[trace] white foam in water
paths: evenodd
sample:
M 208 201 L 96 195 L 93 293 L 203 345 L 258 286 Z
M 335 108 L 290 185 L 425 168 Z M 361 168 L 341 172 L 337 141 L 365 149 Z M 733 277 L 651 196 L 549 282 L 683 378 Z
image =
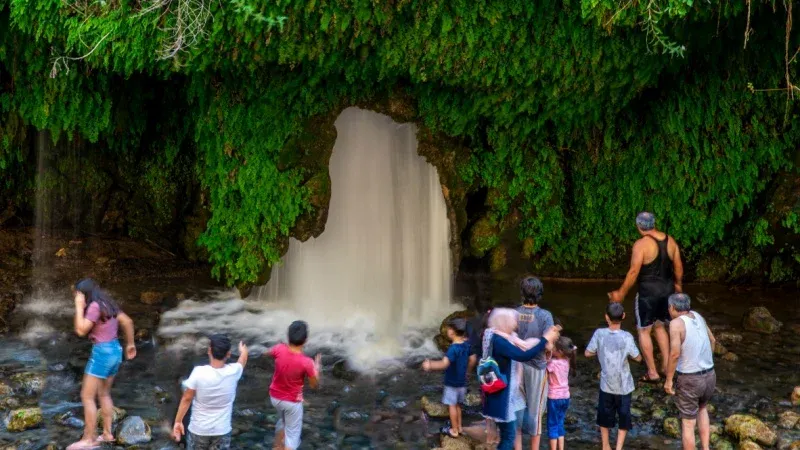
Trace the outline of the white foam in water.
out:
M 31 345 L 34 345 L 40 342 L 54 337 L 60 333 L 53 327 L 45 321 L 39 319 L 35 319 L 31 322 L 30 322 L 20 334 L 19 338 Z
M 285 339 L 286 327 L 295 319 L 307 320 L 311 328 L 309 347 L 320 349 L 330 349 L 347 357 L 356 370 L 373 371 L 409 358 L 433 354 L 437 349 L 429 337 L 444 316 L 456 308 L 451 302 L 451 268 L 447 211 L 436 169 L 417 154 L 416 127 L 410 124 L 397 124 L 386 116 L 356 108 L 345 109 L 335 123 L 338 135 L 330 162 L 331 190 L 330 208 L 325 230 L 320 237 L 303 242 L 292 239 L 281 266 L 273 268 L 271 281 L 245 300 L 232 297 L 228 301 L 202 302 L 187 301 L 163 316 L 160 334 L 173 337 L 200 332 L 231 332 L 257 343 L 267 343 Z

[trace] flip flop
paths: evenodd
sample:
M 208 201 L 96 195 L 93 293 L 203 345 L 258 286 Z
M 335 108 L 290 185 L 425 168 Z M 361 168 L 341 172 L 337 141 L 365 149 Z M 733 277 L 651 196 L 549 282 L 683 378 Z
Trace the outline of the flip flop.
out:
M 440 430 L 440 434 L 454 438 L 458 438 L 459 434 L 458 433 L 454 434 L 451 426 L 443 426 Z
M 639 378 L 640 383 L 641 382 L 653 384 L 656 384 L 661 382 L 661 378 L 660 377 L 656 378 L 651 378 L 646 374 Z
M 114 438 L 110 439 L 106 439 L 103 435 L 101 435 L 97 437 L 94 442 L 97 444 L 101 444 L 101 445 L 105 443 L 114 443 L 115 441 L 115 439 Z
M 72 444 L 65 449 L 68 450 L 87 450 L 100 448 L 100 445 L 97 444 L 95 440 L 94 442 L 79 441 Z

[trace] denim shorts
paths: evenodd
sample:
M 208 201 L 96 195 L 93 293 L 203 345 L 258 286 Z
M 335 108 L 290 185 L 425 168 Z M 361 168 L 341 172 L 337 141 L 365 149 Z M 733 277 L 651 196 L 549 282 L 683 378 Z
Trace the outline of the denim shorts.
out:
M 442 399 L 442 403 L 449 406 L 463 404 L 465 403 L 466 393 L 466 387 L 456 387 L 444 386 Z
M 101 379 L 105 379 L 116 375 L 122 361 L 122 347 L 117 339 L 108 342 L 96 343 L 93 345 L 90 357 L 85 369 L 85 374 Z
M 231 433 L 219 436 L 204 436 L 196 435 L 190 431 L 186 433 L 186 450 L 229 450 L 231 446 Z

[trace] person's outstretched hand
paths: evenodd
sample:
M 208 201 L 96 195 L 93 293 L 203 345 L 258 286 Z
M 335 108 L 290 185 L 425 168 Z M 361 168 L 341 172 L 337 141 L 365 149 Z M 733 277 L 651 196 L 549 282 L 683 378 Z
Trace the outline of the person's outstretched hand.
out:
M 185 432 L 183 423 L 177 422 L 174 424 L 172 436 L 173 438 L 176 442 L 180 442 L 181 439 Z
M 240 341 L 238 346 L 239 352 L 240 354 L 247 353 L 248 351 L 248 349 L 246 345 L 243 341 Z

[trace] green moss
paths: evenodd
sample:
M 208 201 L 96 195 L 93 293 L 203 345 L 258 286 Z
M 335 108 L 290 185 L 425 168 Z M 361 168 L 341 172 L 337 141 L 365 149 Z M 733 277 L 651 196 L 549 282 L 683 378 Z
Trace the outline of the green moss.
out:
M 511 230 L 535 263 L 568 273 L 576 267 L 594 268 L 615 262 L 635 236 L 632 218 L 645 208 L 687 249 L 687 269 L 710 253 L 722 256 L 729 278 L 792 280 L 800 269 L 794 205 L 800 128 L 796 105 L 779 92 L 758 90 L 785 85 L 785 17 L 767 4 L 700 4 L 686 0 L 668 0 L 654 14 L 651 1 L 622 6 L 612 1 L 570 0 L 563 2 L 376 2 L 367 0 L 261 3 L 236 0 L 232 6 L 210 1 L 195 44 L 170 54 L 177 14 L 174 3 L 145 11 L 139 2 L 90 3 L 77 9 L 57 1 L 0 0 L 0 135 L 1 201 L 33 211 L 36 160 L 35 129 L 48 130 L 59 143 L 79 143 L 79 158 L 65 159 L 50 187 L 73 186 L 91 210 L 75 220 L 80 229 L 116 232 L 185 248 L 192 258 L 209 258 L 216 276 L 244 285 L 259 281 L 285 250 L 288 237 L 316 236 L 325 224 L 327 189 L 323 176 L 335 137 L 332 123 L 344 107 L 358 105 L 419 126 L 420 153 L 438 169 L 449 211 L 455 265 L 461 255 L 461 233 L 471 220 L 492 217 L 491 225 L 478 221 L 465 243 L 469 254 L 484 256 L 499 244 L 497 234 Z M 488 201 L 467 218 L 466 196 L 487 189 Z M 719 279 L 722 270 L 704 261 L 699 276 Z M 760 33 L 750 35 L 746 51 L 740 44 L 746 22 Z M 193 206 L 199 191 L 206 192 L 204 216 Z M 788 65 L 788 79 L 797 79 L 797 65 Z
M 488 217 L 484 217 L 477 221 L 472 227 L 470 231 L 470 251 L 474 256 L 481 257 L 500 243 L 500 232 L 499 227 L 494 220 Z
M 30 429 L 39 427 L 43 420 L 42 413 L 39 408 L 27 408 L 10 411 L 7 420 L 7 430 L 10 432 L 21 432 Z

